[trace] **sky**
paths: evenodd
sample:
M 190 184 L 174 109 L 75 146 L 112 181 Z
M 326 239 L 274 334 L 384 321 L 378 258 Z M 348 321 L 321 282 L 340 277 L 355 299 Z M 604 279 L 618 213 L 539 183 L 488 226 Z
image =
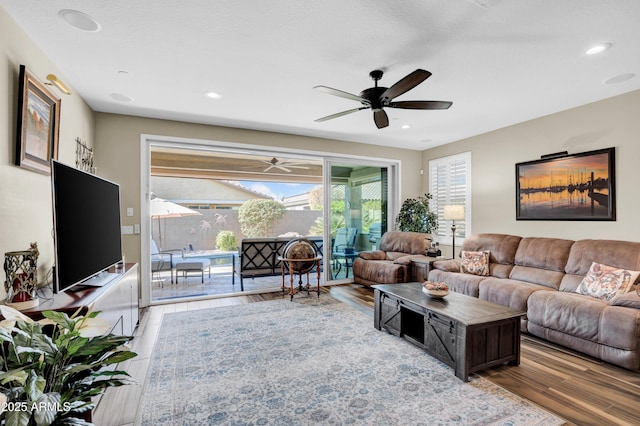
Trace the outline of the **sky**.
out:
M 310 191 L 315 187 L 319 185 L 315 184 L 291 183 L 266 182 L 248 181 L 239 181 L 243 186 L 255 191 L 266 195 L 272 197 L 277 200 L 280 200 L 284 197 L 305 193 Z

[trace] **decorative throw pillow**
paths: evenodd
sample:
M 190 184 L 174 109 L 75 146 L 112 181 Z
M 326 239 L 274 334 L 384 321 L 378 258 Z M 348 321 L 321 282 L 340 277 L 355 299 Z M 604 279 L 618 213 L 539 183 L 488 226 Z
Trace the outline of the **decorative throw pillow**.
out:
M 625 293 L 631 289 L 633 284 L 640 274 L 640 271 L 631 271 L 597 263 L 593 261 L 589 271 L 583 279 L 576 290 L 577 293 L 591 296 L 606 301 L 611 301 L 616 295 Z
M 484 276 L 488 276 L 490 272 L 489 263 L 490 251 L 486 250 L 482 251 L 461 251 L 461 257 L 460 272 L 470 274 Z

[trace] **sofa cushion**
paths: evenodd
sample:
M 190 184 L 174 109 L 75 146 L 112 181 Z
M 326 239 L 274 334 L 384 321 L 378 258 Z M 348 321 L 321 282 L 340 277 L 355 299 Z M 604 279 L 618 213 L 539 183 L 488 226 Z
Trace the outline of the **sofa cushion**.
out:
M 515 256 L 514 264 L 520 266 L 536 268 L 554 271 L 564 272 L 565 267 L 574 241 L 555 238 L 548 238 L 526 237 L 521 240 Z
M 548 287 L 521 281 L 509 279 L 487 278 L 480 283 L 479 288 L 479 298 L 487 301 L 509 307 L 513 309 L 526 312 L 527 310 L 527 301 L 531 294 L 538 291 L 549 291 Z
M 630 290 L 633 284 L 638 277 L 640 271 L 630 271 L 625 269 L 617 268 L 593 262 L 589 271 L 579 285 L 576 291 L 578 293 L 609 301 L 615 296 L 619 294 L 623 294 Z
M 475 234 L 466 238 L 461 249 L 467 251 L 479 251 L 486 250 L 490 251 L 490 275 L 501 278 L 507 278 L 513 266 L 516 252 L 519 244 L 522 238 L 518 236 L 503 234 L 483 233 L 485 234 Z
M 531 332 L 540 337 L 548 338 L 547 333 L 541 335 L 531 324 L 536 324 L 543 329 L 547 329 L 588 341 L 615 348 L 637 351 L 639 343 L 638 338 L 638 324 L 640 324 L 640 310 L 617 306 L 611 306 L 607 302 L 575 293 L 547 291 L 534 292 L 529 298 L 527 314 Z M 602 354 L 591 354 L 601 358 Z M 578 351 L 583 349 L 574 346 Z
M 369 261 L 360 258 L 356 258 L 353 264 L 354 282 L 366 285 L 388 283 L 399 283 L 406 282 L 408 274 L 408 267 L 400 264 L 396 264 L 389 260 Z
M 572 245 L 569 257 L 565 269 L 565 275 L 560 286 L 560 290 L 565 291 L 574 292 L 581 281 L 588 272 L 593 262 L 609 265 L 630 270 L 640 270 L 640 243 L 636 242 L 609 240 L 579 240 Z
M 360 252 L 358 253 L 358 257 L 359 257 L 366 260 L 385 260 L 386 258 L 386 253 L 382 251 L 378 250 L 374 250 L 376 251 L 366 251 Z
M 388 251 L 384 254 L 386 254 L 386 260 L 389 260 L 394 261 L 405 256 L 407 256 L 407 253 L 404 252 Z
M 448 272 L 460 272 L 460 261 L 453 259 L 449 259 L 447 260 L 439 260 L 432 263 L 432 268 Z
M 389 231 L 384 234 L 380 240 L 379 249 L 386 252 L 397 252 L 405 254 L 426 254 L 427 249 L 431 246 L 432 237 L 430 234 L 414 232 Z
M 407 266 L 411 265 L 412 257 L 411 255 L 404 255 L 394 260 L 393 263 L 396 264 Z
M 477 298 L 479 294 L 479 288 L 480 282 L 487 279 L 487 277 L 469 274 L 463 274 L 459 273 L 459 269 L 455 272 L 449 272 L 438 269 L 430 269 L 428 276 L 428 280 L 434 282 L 444 282 L 448 285 L 450 290 L 464 295 L 472 296 Z
M 509 275 L 511 279 L 522 281 L 545 286 L 555 290 L 559 289 L 561 282 L 564 277 L 564 268 L 572 246 L 575 241 L 552 238 L 538 238 L 528 237 L 522 239 L 516 253 L 515 264 Z
M 611 305 L 616 306 L 620 306 L 634 308 L 640 310 L 640 295 L 634 290 L 627 293 L 616 295 L 610 302 Z

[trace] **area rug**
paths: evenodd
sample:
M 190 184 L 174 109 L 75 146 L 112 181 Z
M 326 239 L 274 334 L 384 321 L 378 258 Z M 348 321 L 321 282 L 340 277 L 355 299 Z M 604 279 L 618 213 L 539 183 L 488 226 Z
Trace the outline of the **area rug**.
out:
M 371 317 L 325 294 L 318 298 L 304 294 L 295 296 L 293 303 L 287 299 L 186 312 L 166 314 L 163 319 L 144 386 L 137 424 L 146 425 L 386 425 L 559 425 L 562 420 L 476 375 L 467 384 L 454 376 L 453 370 L 404 340 L 375 329 Z

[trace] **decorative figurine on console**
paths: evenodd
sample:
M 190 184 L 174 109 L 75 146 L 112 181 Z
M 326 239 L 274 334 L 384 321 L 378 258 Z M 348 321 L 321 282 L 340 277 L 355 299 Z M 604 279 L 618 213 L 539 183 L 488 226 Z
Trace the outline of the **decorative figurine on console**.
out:
M 36 242 L 30 244 L 30 250 L 10 252 L 5 253 L 4 268 L 6 279 L 4 283 L 6 294 L 7 292 L 6 304 L 18 310 L 30 309 L 39 305 L 39 301 L 36 292 L 38 287 L 37 276 L 37 260 L 39 253 Z

